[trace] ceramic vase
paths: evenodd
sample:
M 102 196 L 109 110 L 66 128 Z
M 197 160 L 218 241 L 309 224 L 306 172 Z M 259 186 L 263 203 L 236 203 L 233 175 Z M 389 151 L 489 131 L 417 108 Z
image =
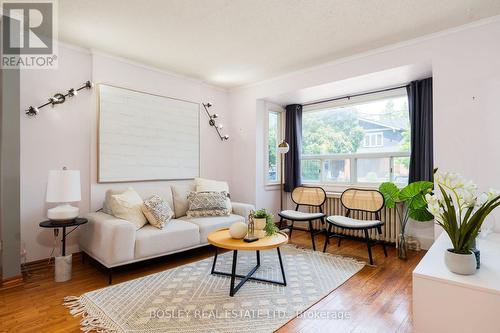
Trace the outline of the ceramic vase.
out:
M 451 251 L 454 249 L 447 249 L 445 252 L 445 263 L 448 269 L 452 272 L 457 274 L 466 275 L 473 275 L 476 271 L 476 256 L 471 252 L 468 254 L 458 254 Z

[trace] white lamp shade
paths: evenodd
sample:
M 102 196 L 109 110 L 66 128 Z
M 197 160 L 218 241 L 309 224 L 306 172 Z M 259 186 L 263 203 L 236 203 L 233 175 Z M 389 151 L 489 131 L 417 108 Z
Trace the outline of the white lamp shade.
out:
M 46 197 L 46 201 L 50 203 L 55 203 L 76 202 L 81 200 L 80 170 L 51 170 L 49 172 L 47 190 Z

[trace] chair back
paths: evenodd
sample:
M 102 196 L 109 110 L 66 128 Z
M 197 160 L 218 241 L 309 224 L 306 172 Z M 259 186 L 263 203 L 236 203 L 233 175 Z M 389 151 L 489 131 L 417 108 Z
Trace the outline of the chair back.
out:
M 384 206 L 384 198 L 381 192 L 377 190 L 365 189 L 361 189 L 351 188 L 344 191 L 341 196 L 341 202 L 344 207 L 349 210 L 353 210 L 370 212 L 375 213 L 381 210 Z
M 319 187 L 307 187 L 301 186 L 295 188 L 292 192 L 291 196 L 294 203 L 298 205 L 317 206 L 322 206 L 326 199 L 326 193 L 323 188 Z

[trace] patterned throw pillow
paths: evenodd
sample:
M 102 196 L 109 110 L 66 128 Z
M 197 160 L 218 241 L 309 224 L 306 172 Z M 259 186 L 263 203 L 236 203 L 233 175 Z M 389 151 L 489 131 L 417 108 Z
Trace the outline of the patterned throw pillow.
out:
M 214 216 L 218 216 L 229 215 L 230 211 L 228 206 L 228 202 L 227 198 L 228 196 L 227 192 L 223 191 L 221 192 L 190 192 L 188 195 L 189 209 L 187 212 L 188 217 Z
M 152 225 L 157 228 L 162 229 L 167 222 L 171 220 L 174 215 L 174 213 L 167 203 L 158 195 L 154 195 L 146 200 L 142 206 L 142 210 L 148 221 Z

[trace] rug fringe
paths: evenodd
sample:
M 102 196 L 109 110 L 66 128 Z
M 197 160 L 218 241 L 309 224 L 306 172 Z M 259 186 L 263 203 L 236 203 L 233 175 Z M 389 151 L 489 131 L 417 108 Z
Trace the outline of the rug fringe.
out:
M 87 307 L 83 301 L 81 297 L 73 296 L 68 296 L 64 298 L 63 305 L 70 310 L 70 314 L 74 317 L 82 317 L 80 324 L 81 331 L 86 333 L 94 331 L 98 333 L 111 333 L 118 331 L 105 323 L 97 317 L 91 315 L 88 311 Z

